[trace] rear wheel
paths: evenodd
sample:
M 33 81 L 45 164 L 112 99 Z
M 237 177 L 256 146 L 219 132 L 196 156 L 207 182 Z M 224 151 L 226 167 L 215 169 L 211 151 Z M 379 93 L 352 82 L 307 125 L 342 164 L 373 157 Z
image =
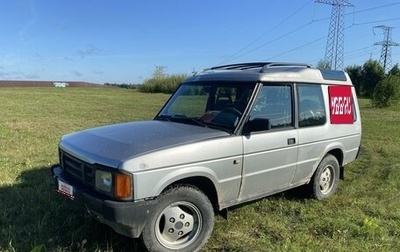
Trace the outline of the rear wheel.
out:
M 209 200 L 201 191 L 194 187 L 188 186 L 179 186 L 168 190 L 160 196 L 159 201 L 155 210 L 149 219 L 146 226 L 143 231 L 142 238 L 145 245 L 149 251 L 199 251 L 205 244 L 211 235 L 214 223 L 214 213 L 213 208 Z
M 332 154 L 327 154 L 322 160 L 318 166 L 313 177 L 310 185 L 312 190 L 313 197 L 319 200 L 323 200 L 329 197 L 335 193 L 338 187 L 339 182 L 340 170 L 339 164 L 336 158 Z

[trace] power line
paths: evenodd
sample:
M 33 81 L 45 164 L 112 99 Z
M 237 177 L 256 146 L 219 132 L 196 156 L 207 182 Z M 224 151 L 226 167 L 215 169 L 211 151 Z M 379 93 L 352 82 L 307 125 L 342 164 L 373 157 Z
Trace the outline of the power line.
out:
M 303 44 L 294 48 L 288 50 L 265 59 L 263 60 L 270 60 L 277 57 L 288 54 L 289 53 L 297 50 L 311 45 L 322 40 L 327 38 L 327 36 L 324 36 L 319 38 Z M 350 54 L 350 56 L 353 51 L 360 51 L 368 49 L 373 49 L 373 46 L 368 46 L 370 47 L 359 48 L 361 49 L 356 49 L 351 51 L 345 52 L 346 55 Z M 364 22 L 366 23 L 360 23 L 356 25 L 363 25 L 372 23 L 370 22 Z M 345 28 L 345 30 L 352 28 L 355 25 L 350 25 Z M 382 22 L 382 20 L 375 20 L 377 21 L 372 21 L 375 22 Z M 271 42 L 268 43 L 276 42 L 275 41 L 281 39 L 279 38 Z M 370 54 L 370 52 L 366 52 L 364 53 Z
M 365 25 L 369 24 L 378 23 L 387 22 L 389 21 L 400 20 L 400 18 L 393 18 L 389 19 L 385 19 L 372 21 L 360 23 L 356 23 L 351 26 L 354 26 Z
M 258 42 L 274 30 L 283 24 L 292 17 L 307 6 L 313 0 L 311 0 L 292 13 L 283 20 L 276 25 L 265 33 L 258 37 L 242 48 L 226 58 L 221 62 L 219 64 L 225 63 L 242 57 L 253 52 L 282 39 L 312 24 L 322 21 L 328 20 L 330 18 L 324 18 L 315 20 L 313 19 L 312 21 L 302 25 L 274 39 L 253 48 L 249 49 L 252 46 Z M 362 10 L 342 15 L 352 15 L 364 12 L 372 11 L 378 9 L 385 8 L 400 4 L 399 0 L 398 2 L 378 6 Z M 393 18 L 389 19 L 379 20 L 360 23 L 354 23 L 344 29 L 350 28 L 354 26 L 358 26 L 370 24 L 374 23 L 392 21 L 396 20 L 400 20 L 400 18 Z M 310 42 L 294 48 L 269 58 L 274 58 L 278 56 L 286 54 L 293 51 L 297 50 L 322 39 L 327 37 L 328 36 L 314 40 Z M 323 1 L 348 1 L 342 0 L 320 0 Z
M 399 5 L 400 3 L 400 2 L 396 2 L 394 3 L 388 4 L 375 7 L 373 7 L 366 9 L 358 11 L 351 13 L 352 14 L 356 14 L 369 11 L 383 8 L 390 7 L 395 5 Z M 346 15 L 348 15 L 347 13 Z
M 250 50 L 237 56 L 232 58 L 229 60 L 233 60 L 241 57 L 259 49 L 275 42 L 285 37 L 290 35 L 295 32 L 297 32 L 307 26 L 311 24 L 312 23 L 307 23 L 303 25 L 299 27 L 298 27 L 287 33 L 286 33 L 279 37 L 266 43 L 262 44 L 261 45 Z
M 258 47 L 255 49 L 253 49 L 245 53 L 241 53 L 262 39 L 267 35 L 290 19 L 291 18 L 296 14 L 306 7 L 308 5 L 314 1 L 312 0 L 308 1 L 308 2 L 292 13 L 276 25 L 274 26 L 266 32 L 252 41 L 248 44 L 242 48 L 240 49 L 230 56 L 229 56 L 219 64 L 225 63 L 243 56 L 256 50 L 262 47 Z
M 377 50 L 373 48 L 375 47 L 373 46 L 369 46 L 371 47 L 366 47 L 355 50 L 349 51 L 350 52 L 345 52 L 345 54 L 347 57 L 351 57 L 353 59 L 363 56 L 368 55 L 370 59 L 371 57 L 373 52 Z
M 400 2 L 396 2 L 394 3 L 389 4 L 373 7 L 369 8 L 357 11 L 356 11 L 349 13 L 345 13 L 344 16 L 352 15 L 360 13 L 366 12 L 383 8 L 390 7 L 396 5 L 400 5 Z M 313 22 L 318 22 L 328 20 L 331 18 L 329 17 L 325 17 L 327 18 L 313 19 Z M 393 19 L 387 19 L 390 20 L 396 20 L 400 18 L 395 18 Z
M 304 47 L 306 47 L 310 45 L 320 41 L 324 39 L 326 39 L 327 36 L 326 36 L 319 38 L 310 42 L 306 43 L 294 48 L 284 52 L 268 58 L 269 59 L 264 59 L 267 60 L 265 61 L 270 60 L 279 56 L 281 56 L 294 51 Z

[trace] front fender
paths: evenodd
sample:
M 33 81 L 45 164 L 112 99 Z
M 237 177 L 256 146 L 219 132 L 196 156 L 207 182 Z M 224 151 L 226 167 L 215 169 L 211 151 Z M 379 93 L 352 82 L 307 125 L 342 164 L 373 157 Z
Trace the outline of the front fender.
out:
M 214 185 L 218 193 L 219 189 L 218 184 L 219 184 L 219 180 L 216 173 L 211 169 L 206 167 L 201 167 L 197 166 L 195 167 L 191 167 L 179 169 L 169 173 L 156 183 L 156 184 L 151 193 L 153 195 L 157 195 L 157 196 L 166 188 L 170 185 L 180 180 L 195 177 L 204 177 L 210 180 Z
M 241 181 L 241 166 L 231 166 L 232 160 L 227 159 L 217 164 L 210 162 L 207 167 L 205 164 L 195 164 L 187 166 L 163 168 L 149 171 L 145 171 L 134 174 L 134 199 L 140 199 L 153 198 L 159 196 L 165 188 L 181 180 L 199 177 L 208 179 L 214 185 L 219 203 L 228 202 L 237 199 Z M 221 165 L 222 162 L 226 165 Z

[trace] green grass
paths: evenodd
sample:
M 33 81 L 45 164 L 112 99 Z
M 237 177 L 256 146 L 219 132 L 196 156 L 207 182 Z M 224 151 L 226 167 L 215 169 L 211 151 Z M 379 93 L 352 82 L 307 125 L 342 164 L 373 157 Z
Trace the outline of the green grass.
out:
M 162 94 L 144 94 L 127 89 L 107 88 L 102 89 L 80 88 L 57 89 L 53 88 L 0 88 L 0 251 L 141 251 L 141 245 L 131 239 L 121 236 L 89 216 L 80 208 L 53 192 L 54 187 L 50 172 L 50 166 L 57 162 L 57 142 L 63 134 L 82 129 L 112 123 L 152 118 L 169 96 Z M 217 216 L 214 232 L 204 251 L 390 251 L 397 251 L 400 245 L 400 106 L 384 109 L 371 108 L 368 100 L 362 100 L 363 138 L 364 152 L 360 159 L 347 166 L 345 176 L 336 195 L 327 201 L 319 202 L 292 191 L 276 195 L 229 210 L 229 221 Z

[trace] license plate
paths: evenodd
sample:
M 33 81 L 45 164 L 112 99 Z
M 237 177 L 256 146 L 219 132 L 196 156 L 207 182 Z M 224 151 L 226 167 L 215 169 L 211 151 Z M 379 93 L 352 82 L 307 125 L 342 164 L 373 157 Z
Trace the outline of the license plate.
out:
M 62 181 L 58 180 L 58 188 L 57 192 L 58 192 L 72 199 L 74 199 L 73 191 L 73 186 L 70 185 Z

